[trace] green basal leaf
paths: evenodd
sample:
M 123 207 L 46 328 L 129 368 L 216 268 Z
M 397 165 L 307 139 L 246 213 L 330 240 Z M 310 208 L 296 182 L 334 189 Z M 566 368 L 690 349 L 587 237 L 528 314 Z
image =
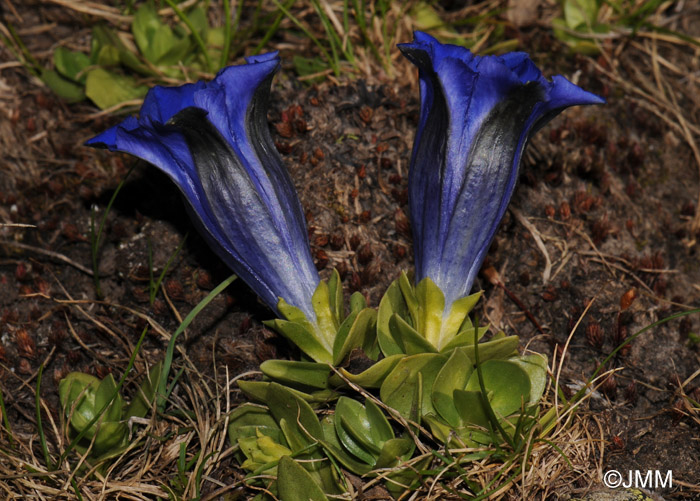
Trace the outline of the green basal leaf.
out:
M 237 407 L 229 416 L 228 435 L 232 445 L 236 444 L 239 438 L 257 436 L 258 430 L 262 433 L 271 437 L 279 443 L 286 446 L 281 430 L 268 409 L 248 402 Z
M 123 400 L 121 396 L 116 391 L 117 385 L 111 372 L 100 383 L 95 394 L 95 406 L 96 412 L 105 407 L 105 412 L 103 413 L 102 420 L 107 421 L 118 421 L 122 418 Z
M 93 406 L 86 406 L 83 401 L 83 406 L 71 414 L 70 419 L 70 426 L 78 433 L 83 432 L 86 428 L 87 424 L 94 418 L 94 412 L 95 410 Z M 98 431 L 99 427 L 98 423 L 94 423 L 84 434 L 84 438 L 91 441 Z
M 335 337 L 333 348 L 333 366 L 339 366 L 349 351 L 349 348 L 347 351 L 343 349 L 351 329 L 355 323 L 359 313 L 358 311 L 351 311 L 350 313 L 340 325 Z
M 323 445 L 324 449 L 328 455 L 340 463 L 344 468 L 357 475 L 365 475 L 371 472 L 373 468 L 367 464 L 356 459 L 347 452 L 335 439 L 337 443 L 332 443 L 328 441 L 324 442 Z
M 88 428 L 84 436 L 83 443 L 88 444 L 94 440 L 91 452 L 93 458 L 105 454 L 112 455 L 117 449 L 126 445 L 128 434 L 128 428 L 122 418 L 124 404 L 121 396 L 115 393 L 117 386 L 111 373 L 101 381 L 91 375 L 79 373 L 71 373 L 59 383 L 59 399 L 66 415 L 70 418 L 71 429 L 77 434 L 85 431 L 88 423 L 94 419 L 98 412 L 102 412 L 99 420 Z
M 414 289 L 404 272 L 387 290 L 380 303 L 377 324 L 377 336 L 380 347 L 385 355 L 401 353 L 411 354 L 431 352 L 448 352 L 457 346 L 473 343 L 473 327 L 468 315 L 480 298 L 482 293 L 477 293 L 457 300 L 450 307 L 449 313 L 445 313 L 445 303 L 444 294 L 430 278 L 424 278 Z M 479 328 L 480 336 L 486 332 L 486 328 Z
M 199 50 L 199 46 L 193 41 L 188 27 L 184 23 L 176 26 L 172 32 L 167 25 L 164 25 L 157 31 L 152 40 L 152 44 L 155 52 L 159 54 L 157 61 L 153 61 L 158 65 L 165 66 L 174 66 L 181 63 L 189 67 L 195 53 Z M 187 13 L 188 20 L 194 29 L 200 36 L 203 40 L 207 39 L 208 24 L 204 10 L 200 7 L 195 7 Z
M 394 433 L 390 424 L 381 409 L 373 401 L 368 399 L 365 403 L 365 410 L 367 417 L 373 442 L 379 444 L 394 439 Z
M 394 340 L 403 352 L 409 355 L 413 355 L 423 353 L 434 353 L 437 351 L 435 347 L 402 318 L 398 314 L 394 314 L 389 321 L 389 327 Z
M 373 313 L 372 326 L 368 326 L 368 330 L 365 331 L 361 346 L 360 346 L 368 358 L 375 361 L 381 356 L 376 334 L 376 310 L 371 310 L 375 312 Z M 350 310 L 353 312 L 361 312 L 367 308 L 367 303 L 364 295 L 358 292 L 354 292 L 350 298 Z
M 489 421 L 481 400 L 481 392 L 478 390 L 455 390 L 453 393 L 453 399 L 455 407 L 459 415 L 461 421 L 466 424 L 475 425 L 487 428 L 489 427 Z
M 532 405 L 539 403 L 547 384 L 547 370 L 548 366 L 547 357 L 542 354 L 535 354 L 531 355 L 512 358 L 508 361 L 515 363 L 524 370 L 528 376 L 530 384 L 530 395 L 528 403 Z
M 392 438 L 385 442 L 374 466 L 376 468 L 389 468 L 395 466 L 401 459 L 408 459 L 415 448 L 415 443 L 411 440 L 407 438 Z
M 432 391 L 432 399 L 433 405 L 439 416 L 447 422 L 451 427 L 457 427 L 461 425 L 462 421 L 460 415 L 455 406 L 453 395 L 454 390 L 462 390 L 466 387 L 473 370 L 474 363 L 468 354 L 466 348 L 462 347 L 454 350 L 445 364 L 440 370 L 433 384 Z
M 218 48 L 223 48 L 226 42 L 224 31 L 223 27 L 219 27 L 211 28 L 211 27 L 207 30 L 205 39 L 208 46 L 216 48 L 210 50 L 210 54 L 215 53 L 217 54 L 221 52 Z
M 116 65 L 120 63 L 142 75 L 149 76 L 157 76 L 157 72 L 145 65 L 134 52 L 127 47 L 113 30 L 101 25 L 97 25 L 93 27 L 93 40 L 91 56 L 92 63 L 102 66 L 107 66 Z M 114 61 L 114 50 L 116 50 L 118 55 L 118 59 Z
M 153 63 L 159 66 L 172 66 L 186 62 L 187 55 L 193 51 L 193 44 L 188 37 L 179 39 L 173 34 L 171 29 L 167 26 L 162 26 L 154 35 L 152 42 L 153 47 L 152 51 L 157 55 L 157 59 Z
M 163 26 L 161 21 L 152 2 L 149 1 L 141 6 L 134 15 L 132 25 L 132 32 L 137 45 L 144 57 L 153 63 L 157 61 L 160 55 L 156 52 L 152 42 L 155 35 Z
M 365 298 L 363 294 L 359 292 L 356 292 L 351 295 L 350 300 L 350 310 L 354 312 L 355 311 L 359 312 L 367 307 L 367 303 Z
M 339 440 L 335 430 L 334 416 L 326 416 L 321 420 L 321 424 L 324 431 L 325 440 L 321 444 L 326 452 L 332 456 L 344 467 L 350 471 L 358 475 L 364 475 L 370 472 L 372 467 L 365 463 L 359 461 L 345 450 Z
M 332 313 L 330 303 L 330 292 L 327 282 L 321 281 L 312 295 L 312 306 L 316 315 L 316 325 L 321 334 L 324 339 L 319 339 L 327 350 L 332 353 L 334 339 L 339 327 L 339 323 Z
M 95 68 L 87 72 L 85 93 L 99 108 L 106 109 L 119 104 L 123 102 L 142 98 L 146 93 L 149 87 L 142 85 L 138 85 L 135 79 L 131 77 L 114 73 L 102 68 Z
M 268 414 L 271 423 L 266 425 L 267 420 L 256 423 L 258 424 L 244 425 L 237 424 L 229 427 L 229 435 L 232 445 L 235 445 L 237 440 L 240 438 L 257 436 L 258 434 L 262 434 L 268 436 L 278 443 L 286 446 L 286 442 L 282 431 L 272 417 Z
M 400 288 L 398 280 L 394 280 L 388 288 L 381 300 L 378 310 L 377 323 L 377 339 L 382 352 L 387 357 L 404 353 L 402 349 L 395 341 L 390 328 L 389 323 L 391 319 L 395 314 L 404 319 L 409 317 L 409 311 Z
M 332 454 L 341 456 L 340 460 L 343 464 L 346 456 L 350 458 L 351 471 L 361 474 L 367 473 L 370 468 L 379 468 L 392 467 L 402 458 L 407 459 L 411 454 L 415 445 L 412 440 L 405 438 L 395 439 L 391 426 L 379 408 L 371 400 L 367 400 L 365 406 L 354 400 L 344 397 L 338 401 L 334 416 L 332 429 L 326 427 L 326 437 L 330 437 L 334 432 L 338 438 L 337 445 L 341 450 L 339 455 L 331 450 Z M 357 459 L 362 463 L 358 468 Z
M 323 491 L 330 494 L 334 494 L 344 492 L 344 488 L 340 485 L 340 481 L 330 463 L 325 456 L 323 450 L 324 437 L 321 425 L 312 411 L 313 420 L 304 411 L 298 408 L 298 415 L 296 422 L 289 422 L 288 418 L 291 414 L 284 411 L 285 417 L 279 418 L 279 425 L 296 456 L 306 460 L 304 467 L 318 485 L 322 486 Z M 311 425 L 311 430 L 307 429 L 305 425 Z M 284 388 L 280 387 L 283 393 Z M 293 406 L 289 405 L 292 411 Z
M 442 18 L 436 9 L 428 3 L 421 1 L 416 4 L 411 8 L 410 13 L 414 23 L 421 30 L 427 31 L 444 27 L 447 25 L 446 21 Z
M 41 74 L 40 78 L 55 94 L 69 102 L 78 102 L 85 99 L 85 93 L 83 87 L 63 77 L 57 72 L 53 70 L 43 70 Z
M 338 401 L 335 412 L 335 419 L 336 429 L 341 442 L 345 445 L 341 432 L 349 434 L 354 442 L 359 443 L 363 449 L 370 452 L 373 457 L 367 463 L 372 465 L 382 446 L 386 440 L 393 438 L 393 432 L 388 422 L 379 409 L 370 401 L 366 401 L 367 407 L 363 406 L 360 402 L 346 397 L 341 397 Z M 372 418 L 371 419 L 367 409 L 372 409 Z M 352 448 L 345 446 L 350 450 Z
M 432 457 L 429 456 L 424 459 L 415 463 L 409 468 L 404 468 L 395 473 L 388 475 L 385 482 L 386 487 L 395 499 L 405 499 L 402 495 L 404 492 L 414 490 L 418 488 L 423 477 L 427 474 L 424 470 L 429 466 Z
M 412 420 L 419 419 L 423 415 L 435 411 L 431 401 L 431 390 L 438 373 L 448 358 L 444 355 L 429 353 L 424 353 L 403 357 L 389 375 L 380 388 L 381 400 L 387 405 L 398 411 L 404 418 Z M 415 400 L 418 396 L 419 400 Z
M 466 330 L 469 330 L 473 328 L 471 320 L 468 316 L 483 294 L 483 290 L 476 293 L 459 299 L 453 302 L 448 315 L 442 321 L 442 332 L 446 334 L 451 338 L 456 336 Z M 441 341 L 438 347 L 440 350 L 446 341 Z
M 284 456 L 288 456 L 292 454 L 291 450 L 277 442 L 271 437 L 264 434 L 258 429 L 255 436 L 242 437 L 237 440 L 241 450 L 247 459 L 241 465 L 242 468 L 253 472 L 266 465 L 280 460 Z
M 94 454 L 100 454 L 109 451 L 111 451 L 120 446 L 124 445 L 128 435 L 128 428 L 125 422 L 108 421 L 104 421 L 99 424 L 95 441 L 93 446 Z
M 123 435 L 123 439 L 118 446 L 107 449 L 103 452 L 100 453 L 93 447 L 90 458 L 86 460 L 86 463 L 95 464 L 106 463 L 99 466 L 97 470 L 101 475 L 105 474 L 107 467 L 106 461 L 122 456 L 123 454 L 128 448 L 130 444 L 128 440 L 128 426 Z M 76 446 L 76 450 L 79 454 L 84 455 L 87 453 L 87 448 L 80 448 Z
M 278 423 L 285 439 L 293 451 L 302 451 L 307 449 L 309 445 L 308 441 L 306 440 L 302 430 L 299 429 L 298 425 L 288 422 L 285 418 L 281 418 Z
M 321 488 L 316 481 L 306 469 L 289 456 L 283 456 L 280 460 L 278 466 L 278 477 L 277 481 L 280 501 L 327 501 L 328 499 Z
M 335 414 L 326 414 L 321 416 L 320 417 L 320 421 L 323 432 L 324 439 L 323 444 L 330 444 L 342 449 L 342 446 L 338 440 L 337 436 L 335 432 Z
M 372 336 L 375 332 L 376 318 L 377 314 L 375 310 L 367 308 L 356 314 L 354 312 L 348 317 L 339 330 L 336 339 L 334 349 L 334 365 L 338 366 L 353 349 L 363 346 L 366 342 L 367 338 Z M 347 335 L 341 337 L 341 332 L 345 332 L 343 327 L 351 318 L 353 319 Z
M 95 405 L 95 393 L 99 384 L 99 380 L 93 376 L 82 373 L 74 372 L 69 374 L 59 382 L 59 399 L 66 415 L 70 417 L 71 423 L 78 431 L 82 431 L 85 427 L 94 417 L 96 412 Z M 89 434 L 90 439 L 94 434 L 95 425 L 93 425 Z
M 120 63 L 132 70 L 142 75 L 156 77 L 158 73 L 142 62 L 137 55 L 126 49 L 120 49 L 119 52 Z
M 585 38 L 579 37 L 571 33 L 571 28 L 569 27 L 564 19 L 553 19 L 552 22 L 553 31 L 556 38 L 566 43 L 572 52 L 587 55 L 595 55 L 600 53 L 600 45 L 594 41 Z M 590 30 L 587 28 L 581 32 L 582 34 L 589 33 Z
M 337 269 L 333 269 L 331 276 L 328 281 L 329 294 L 331 311 L 335 318 L 337 323 L 341 323 L 345 317 L 344 304 L 344 300 L 342 288 L 342 283 Z
M 275 458 L 275 461 L 283 456 L 288 456 L 293 452 L 284 446 L 276 442 L 270 437 L 258 431 L 258 446 L 261 452 L 267 456 L 271 456 Z
M 388 375 L 405 355 L 401 354 L 389 356 L 379 361 L 361 373 L 357 374 L 353 374 L 342 368 L 338 369 L 340 373 L 351 382 L 366 389 L 375 389 L 379 388 Z M 337 375 L 333 375 L 330 379 L 330 385 L 337 387 L 342 386 L 346 383 Z
M 495 337 L 485 343 L 479 343 L 479 357 L 482 362 L 492 359 L 501 359 L 516 355 L 519 342 L 518 336 L 510 336 L 499 338 Z M 465 348 L 467 355 L 474 360 L 473 330 L 472 333 L 464 333 L 453 339 L 454 340 L 442 351 L 446 353 L 455 348 L 460 347 Z M 471 341 L 467 340 L 471 334 Z
M 268 403 L 270 385 L 275 383 L 263 381 L 238 381 L 239 387 L 248 398 L 261 403 Z M 316 406 L 329 402 L 338 398 L 338 394 L 330 389 L 316 391 L 311 393 L 307 393 L 293 388 L 286 388 L 291 392 L 311 405 Z
M 539 437 L 543 438 L 548 436 L 557 424 L 559 421 L 559 409 L 552 407 L 543 415 L 539 418 L 538 423 L 541 430 Z
M 151 408 L 155 397 L 155 393 L 162 371 L 162 361 L 151 367 L 147 376 L 140 386 L 136 394 L 127 408 L 125 414 L 125 418 L 136 417 L 145 417 L 148 412 Z
M 283 430 L 282 420 L 286 421 L 292 434 L 296 437 L 300 437 L 301 448 L 314 444 L 323 439 L 323 431 L 316 415 L 307 402 L 288 389 L 276 383 L 271 383 L 268 390 L 267 404 L 273 416 Z M 290 439 L 285 432 L 287 441 L 296 453 L 299 449 L 294 447 L 294 438 Z
M 598 15 L 599 7 L 597 0 L 564 0 L 563 5 L 564 18 L 569 28 L 574 29 L 582 29 L 587 31 L 586 28 L 595 24 Z
M 103 25 L 98 24 L 92 27 L 91 51 L 90 56 L 91 63 L 93 64 L 97 63 L 98 54 L 103 47 L 107 45 L 113 45 L 112 42 L 111 30 Z
M 330 364 L 333 362 L 332 355 L 328 348 L 322 344 L 315 334 L 315 330 L 311 324 L 305 320 L 303 322 L 274 319 L 276 320 L 265 321 L 264 324 L 272 328 L 287 338 L 313 360 L 320 363 Z M 308 326 L 311 326 L 311 331 Z
M 207 17 L 204 8 L 197 6 L 187 11 L 187 17 L 190 23 L 203 39 L 207 39 L 207 32 L 209 28 Z M 177 28 L 184 35 L 188 34 L 189 30 L 181 23 Z
M 423 421 L 428 424 L 431 432 L 435 438 L 442 442 L 447 442 L 448 438 L 453 431 L 453 427 L 451 426 L 438 416 L 434 414 L 427 414 L 423 416 Z
M 380 350 L 376 335 L 376 309 L 375 311 L 375 317 L 374 326 L 367 332 L 362 344 L 361 348 L 367 358 L 371 360 L 376 362 L 379 358 L 381 354 L 381 350 Z
M 493 410 L 497 417 L 505 417 L 519 410 L 523 405 L 528 403 L 530 396 L 530 381 L 528 375 L 517 363 L 503 360 L 489 360 L 480 364 L 485 387 L 489 395 L 489 401 Z M 479 393 L 480 387 L 477 372 L 473 371 L 466 388 L 467 392 L 474 392 Z
M 254 472 L 263 466 L 273 461 L 275 458 L 269 458 L 260 453 L 257 446 L 257 437 L 245 437 L 240 439 L 237 444 L 240 450 L 246 458 L 240 463 L 240 467 L 244 470 L 247 470 L 251 472 Z
M 279 311 L 287 320 L 276 319 L 264 323 L 277 330 L 295 344 L 307 355 L 317 362 L 328 364 L 339 365 L 353 349 L 362 347 L 370 357 L 377 358 L 378 352 L 373 332 L 376 321 L 376 311 L 366 308 L 366 302 L 363 296 L 357 292 L 350 297 L 350 313 L 348 317 L 342 318 L 345 312 L 342 305 L 343 299 L 339 276 L 336 270 L 328 282 L 321 281 L 312 295 L 312 304 L 316 318 L 314 323 L 308 320 L 300 309 L 290 305 L 280 298 L 278 304 Z
M 308 332 L 313 332 L 313 325 L 306 317 L 302 310 L 294 306 L 287 303 L 284 299 L 280 297 L 278 303 L 277 307 L 280 312 L 284 317 L 288 321 L 302 324 L 310 331 Z
M 251 381 L 239 380 L 237 383 L 242 392 L 245 394 L 248 399 L 265 404 L 267 403 L 269 388 L 271 383 L 259 381 Z
M 344 449 L 357 459 L 366 464 L 373 467 L 376 461 L 376 458 L 381 450 L 360 434 L 357 433 L 357 429 L 348 421 L 353 418 L 348 419 L 336 411 L 335 418 L 335 431 Z
M 444 295 L 437 285 L 427 276 L 415 288 L 415 294 L 419 305 L 420 319 L 417 324 L 420 327 L 417 329 L 426 340 L 435 348 L 440 349 L 443 344 L 442 319 L 445 307 L 445 302 Z M 438 351 L 434 349 L 430 351 Z
M 411 324 L 419 333 L 422 329 L 420 324 L 421 318 L 420 306 L 413 287 L 406 272 L 402 272 L 397 281 L 410 316 L 411 318 Z
M 105 67 L 110 66 L 114 66 L 118 65 L 121 61 L 120 53 L 118 48 L 112 45 L 108 45 L 101 48 L 98 54 L 96 64 Z
M 260 369 L 266 377 L 284 385 L 299 389 L 310 388 L 317 390 L 328 388 L 328 380 L 330 373 L 330 368 L 327 364 L 323 364 L 311 362 L 301 362 L 285 360 L 267 360 L 260 365 Z
M 71 51 L 60 45 L 54 52 L 53 57 L 56 70 L 63 76 L 76 82 L 84 83 L 85 79 L 85 75 L 80 75 L 91 63 L 90 58 L 87 54 L 77 51 Z

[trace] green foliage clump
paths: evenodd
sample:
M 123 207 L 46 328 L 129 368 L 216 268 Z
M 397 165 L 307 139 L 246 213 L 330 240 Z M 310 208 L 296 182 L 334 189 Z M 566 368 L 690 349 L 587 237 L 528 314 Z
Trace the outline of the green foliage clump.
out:
M 194 79 L 214 72 L 226 63 L 228 44 L 225 35 L 226 27 L 210 27 L 204 8 L 196 5 L 185 13 L 173 6 L 181 21 L 172 28 L 159 14 L 154 5 L 150 2 L 142 5 L 135 12 L 131 26 L 132 43 L 108 26 L 98 25 L 93 28 L 90 54 L 58 47 L 53 54 L 55 70 L 43 70 L 40 77 L 58 95 L 73 103 L 88 98 L 101 109 L 108 109 L 129 101 L 143 99 L 151 82 L 164 83 Z
M 88 461 L 95 464 L 104 462 L 122 454 L 129 444 L 129 433 L 128 420 L 134 417 L 143 418 L 150 409 L 155 395 L 156 383 L 160 377 L 162 365 L 157 363 L 150 371 L 148 377 L 141 385 L 138 392 L 130 403 L 126 403 L 120 394 L 118 385 L 110 373 L 102 381 L 91 375 L 73 371 L 59 382 L 59 397 L 62 409 L 67 420 L 66 434 L 69 441 L 74 442 L 76 451 L 83 456 L 87 455 Z
M 539 404 L 547 383 L 547 359 L 541 355 L 518 355 L 518 338 L 500 333 L 483 342 L 487 329 L 468 317 L 481 293 L 462 298 L 446 308 L 444 294 L 428 277 L 414 287 L 405 273 L 387 289 L 377 312 L 367 308 L 363 298 L 352 296 L 350 313 L 345 316 L 337 273 L 328 283 L 322 282 L 314 293 L 315 323 L 282 303 L 278 309 L 289 318 L 268 323 L 301 348 L 302 361 L 268 360 L 261 365 L 263 381 L 238 381 L 239 387 L 251 402 L 238 407 L 229 418 L 229 437 L 242 467 L 249 471 L 248 482 L 287 500 L 296 499 L 290 494 L 311 489 L 309 482 L 315 482 L 318 496 L 312 499 L 325 499 L 349 490 L 341 469 L 367 477 L 381 477 L 386 488 L 395 496 L 418 487 L 431 458 L 417 453 L 418 444 L 424 440 L 435 447 L 484 449 L 501 461 L 522 453 L 534 435 L 539 436 L 551 422 L 551 416 L 539 417 Z M 370 367 L 355 373 L 344 367 L 350 358 L 360 356 Z M 283 464 L 299 473 L 288 477 L 282 474 Z

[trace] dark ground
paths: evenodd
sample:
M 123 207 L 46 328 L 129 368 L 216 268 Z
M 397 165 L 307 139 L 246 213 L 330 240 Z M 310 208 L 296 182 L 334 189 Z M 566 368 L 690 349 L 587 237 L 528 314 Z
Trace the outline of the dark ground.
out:
M 608 97 L 606 107 L 568 109 L 537 135 L 527 151 L 520 183 L 485 265 L 497 270 L 503 283 L 524 305 L 540 330 L 502 290 L 481 277 L 478 286 L 486 290 L 477 312 L 495 327 L 521 336 L 523 344 L 552 358 L 592 300 L 592 304 L 572 337 L 560 381 L 572 387 L 585 381 L 607 354 L 626 337 L 661 318 L 700 304 L 699 235 L 689 230 L 700 185 L 697 164 L 680 131 L 640 104 L 638 96 L 601 72 L 592 59 L 571 56 L 543 30 L 521 34 L 521 43 L 548 75 L 559 73 L 579 79 L 580 86 Z M 11 423 L 19 433 L 35 433 L 33 388 L 40 363 L 46 365 L 42 394 L 58 418 L 57 382 L 70 371 L 120 375 L 145 322 L 126 307 L 150 316 L 171 333 L 180 324 L 175 312 L 183 316 L 228 274 L 191 227 L 175 187 L 155 169 L 140 163 L 128 179 L 108 217 L 99 264 L 104 301 L 97 301 L 91 275 L 43 251 L 55 252 L 86 268 L 91 268 L 89 227 L 92 207 L 100 218 L 111 195 L 134 160 L 82 147 L 82 142 L 114 122 L 112 118 L 89 119 L 94 110 L 85 104 L 68 106 L 48 93 L 20 67 L 4 67 L 0 73 L 0 222 L 36 225 L 30 228 L 0 226 L 0 384 Z M 407 169 L 418 112 L 417 89 L 396 84 L 365 83 L 304 85 L 286 69 L 276 79 L 269 118 L 277 146 L 291 171 L 306 211 L 313 253 L 323 276 L 337 266 L 348 292 L 361 290 L 375 306 L 389 282 L 412 263 L 406 200 Z M 605 432 L 603 470 L 673 470 L 674 488 L 663 495 L 676 500 L 700 498 L 700 420 L 681 395 L 699 395 L 698 385 L 700 318 L 691 315 L 647 331 L 617 355 L 607 368 L 621 368 L 589 401 L 589 411 L 600 419 Z M 219 367 L 227 366 L 232 375 L 254 369 L 265 359 L 295 355 L 279 337 L 265 330 L 260 322 L 272 316 L 242 283 L 236 282 L 197 318 L 184 341 L 189 358 L 204 371 L 211 370 L 213 352 Z M 666 44 L 659 51 L 694 79 L 672 81 L 670 89 L 697 89 L 698 61 L 692 50 Z M 162 292 L 151 307 L 148 301 L 148 248 L 158 274 L 187 233 L 187 242 L 166 275 Z M 636 86 L 635 71 L 647 53 L 630 43 L 616 57 L 615 74 Z M 136 368 L 160 359 L 167 343 L 161 335 L 150 334 Z M 679 107 L 697 128 L 697 101 L 678 91 Z M 552 268 L 545 283 L 546 259 L 535 238 L 542 238 Z M 518 212 L 535 227 L 531 231 L 521 221 Z

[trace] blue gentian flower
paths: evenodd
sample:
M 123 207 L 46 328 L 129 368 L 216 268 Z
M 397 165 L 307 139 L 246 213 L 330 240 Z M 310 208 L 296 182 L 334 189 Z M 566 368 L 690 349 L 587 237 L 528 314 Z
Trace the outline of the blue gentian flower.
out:
M 463 47 L 441 43 L 425 33 L 416 32 L 412 43 L 398 45 L 402 53 L 419 68 L 421 99 L 420 121 L 413 148 L 409 177 L 409 199 L 416 270 L 415 283 L 429 276 L 445 295 L 446 313 L 453 301 L 468 295 L 515 188 L 522 154 L 529 138 L 548 121 L 568 106 L 604 103 L 603 99 L 580 88 L 559 75 L 547 80 L 524 52 L 513 52 L 498 56 L 476 56 Z
M 132 117 L 92 139 L 87 144 L 129 153 L 149 162 L 165 172 L 176 184 L 186 199 L 194 222 L 209 244 L 226 264 L 256 292 L 269 307 L 278 313 L 279 298 L 300 309 L 311 320 L 315 319 L 311 298 L 320 280 L 310 253 L 304 214 L 291 180 L 273 143 L 267 123 L 267 112 L 271 81 L 279 66 L 279 57 L 276 52 L 247 58 L 248 64 L 225 68 L 209 83 L 199 82 L 173 88 L 156 86 L 146 96 L 138 118 Z

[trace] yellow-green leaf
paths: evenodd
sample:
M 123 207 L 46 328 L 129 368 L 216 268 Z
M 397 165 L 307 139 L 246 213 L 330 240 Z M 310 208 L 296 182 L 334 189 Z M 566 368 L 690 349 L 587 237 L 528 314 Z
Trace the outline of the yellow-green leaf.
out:
M 99 108 L 104 109 L 110 108 L 124 102 L 143 98 L 148 90 L 147 86 L 137 84 L 136 80 L 132 77 L 111 72 L 99 67 L 91 70 L 87 73 L 85 93 Z
M 327 501 L 328 499 L 321 488 L 316 482 L 306 469 L 289 456 L 283 456 L 280 460 L 278 466 L 278 486 L 279 496 L 281 501 Z

